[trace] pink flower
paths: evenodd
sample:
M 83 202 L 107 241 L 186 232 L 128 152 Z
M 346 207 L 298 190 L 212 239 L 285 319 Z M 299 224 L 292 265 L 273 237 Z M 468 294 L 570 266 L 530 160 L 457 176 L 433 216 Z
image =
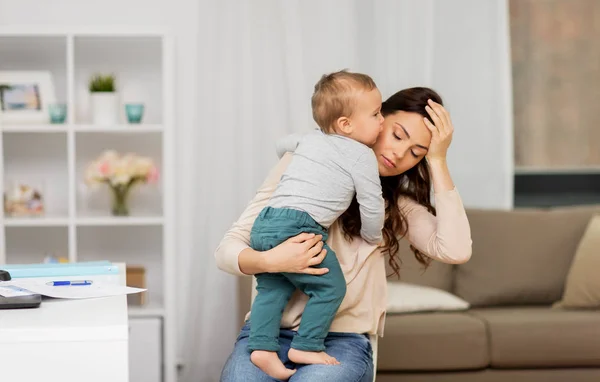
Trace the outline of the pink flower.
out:
M 106 161 L 101 163 L 98 169 L 100 173 L 104 176 L 108 176 L 110 172 L 110 166 L 108 162 Z
M 155 183 L 157 182 L 159 177 L 159 173 L 156 167 L 152 166 L 147 176 L 147 182 L 150 183 Z

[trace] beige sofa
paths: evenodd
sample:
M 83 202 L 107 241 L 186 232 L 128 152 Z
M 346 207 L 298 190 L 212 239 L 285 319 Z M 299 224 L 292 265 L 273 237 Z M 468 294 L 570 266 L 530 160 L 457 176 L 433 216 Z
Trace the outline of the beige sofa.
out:
M 600 381 L 600 310 L 558 309 L 551 306 L 562 297 L 566 277 L 583 234 L 592 215 L 600 212 L 600 206 L 551 209 L 523 209 L 511 211 L 468 210 L 473 240 L 473 256 L 468 263 L 454 266 L 435 262 L 424 274 L 405 246 L 400 250 L 403 258 L 401 281 L 440 288 L 468 301 L 471 306 L 467 311 L 400 314 L 388 314 L 383 338 L 379 338 L 377 373 L 377 382 L 487 382 L 496 381 L 585 382 Z

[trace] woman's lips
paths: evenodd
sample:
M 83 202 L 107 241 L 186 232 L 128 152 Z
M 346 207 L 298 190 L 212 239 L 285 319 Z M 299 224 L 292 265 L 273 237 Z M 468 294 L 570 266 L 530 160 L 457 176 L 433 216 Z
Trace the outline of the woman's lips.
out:
M 384 156 L 382 155 L 383 162 L 385 166 L 392 169 L 396 167 L 394 163 Z

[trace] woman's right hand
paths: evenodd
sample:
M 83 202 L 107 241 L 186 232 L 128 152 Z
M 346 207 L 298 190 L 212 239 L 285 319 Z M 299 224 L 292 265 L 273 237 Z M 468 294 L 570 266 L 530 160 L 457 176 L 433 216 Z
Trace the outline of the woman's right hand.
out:
M 283 272 L 290 273 L 301 273 L 315 275 L 321 275 L 330 271 L 326 268 L 313 268 L 324 260 L 327 250 L 323 246 L 322 235 L 317 235 L 310 233 L 303 233 L 290 238 L 272 249 L 262 253 L 266 267 L 270 273 L 279 273 Z

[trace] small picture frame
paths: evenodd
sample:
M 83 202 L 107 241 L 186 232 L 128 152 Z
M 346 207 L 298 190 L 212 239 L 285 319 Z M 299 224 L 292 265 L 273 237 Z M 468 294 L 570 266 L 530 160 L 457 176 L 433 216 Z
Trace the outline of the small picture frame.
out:
M 49 105 L 56 103 L 56 97 L 52 74 L 48 71 L 0 71 L 0 122 L 3 124 L 44 124 L 49 122 Z

